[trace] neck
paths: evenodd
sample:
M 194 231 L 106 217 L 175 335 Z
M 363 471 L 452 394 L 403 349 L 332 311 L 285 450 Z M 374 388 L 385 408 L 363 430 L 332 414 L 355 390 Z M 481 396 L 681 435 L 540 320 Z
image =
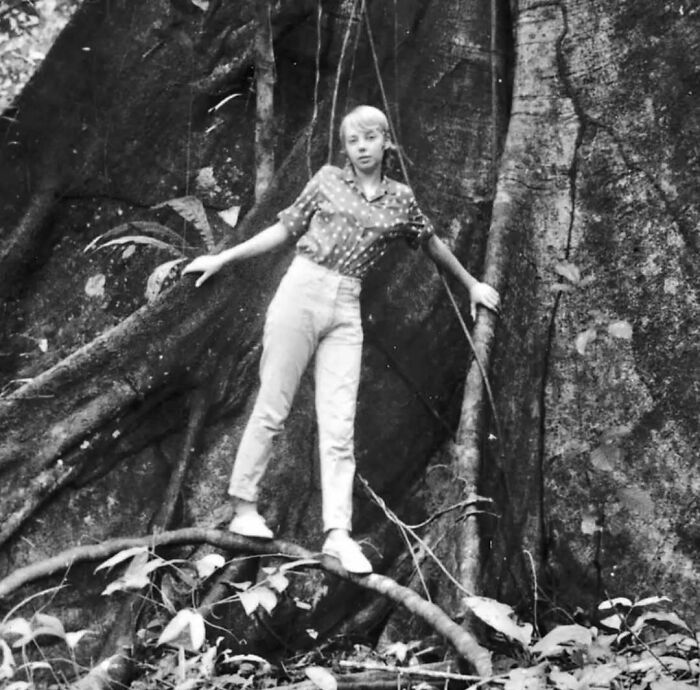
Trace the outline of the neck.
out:
M 360 171 L 355 168 L 354 171 L 359 185 L 363 191 L 373 191 L 378 187 L 381 182 L 382 176 L 381 169 L 378 168 L 370 172 L 366 172 Z

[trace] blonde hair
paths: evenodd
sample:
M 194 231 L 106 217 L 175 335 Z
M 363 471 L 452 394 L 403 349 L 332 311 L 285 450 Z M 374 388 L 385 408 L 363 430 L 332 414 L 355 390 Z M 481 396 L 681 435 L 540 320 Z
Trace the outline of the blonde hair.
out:
M 384 136 L 390 147 L 391 143 L 389 124 L 386 116 L 382 111 L 375 107 L 367 105 L 361 105 L 356 107 L 345 115 L 340 125 L 339 132 L 341 143 L 345 143 L 345 135 L 348 127 L 353 127 L 364 131 L 375 128 L 378 128 Z

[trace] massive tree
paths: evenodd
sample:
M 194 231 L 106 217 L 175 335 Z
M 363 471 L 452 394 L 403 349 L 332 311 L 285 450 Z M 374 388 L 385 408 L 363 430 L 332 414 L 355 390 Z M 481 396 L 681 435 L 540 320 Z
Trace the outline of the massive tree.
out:
M 505 304 L 500 318 L 480 312 L 468 344 L 455 310 L 467 313 L 463 294 L 455 300 L 424 257 L 400 246 L 386 256 L 362 292 L 366 339 L 357 429 L 358 471 L 386 505 L 379 504 L 358 484 L 355 532 L 371 539 L 376 567 L 410 582 L 402 539 L 387 514 L 411 523 L 433 517 L 424 534 L 462 590 L 433 565 L 425 567 L 425 584 L 454 616 L 464 615 L 463 591 L 479 591 L 529 608 L 538 587 L 539 616 L 553 612 L 560 602 L 590 604 L 610 594 L 668 594 L 692 612 L 697 604 L 694 562 L 700 516 L 696 499 L 698 439 L 697 201 L 693 187 L 697 165 L 698 11 L 682 0 L 664 2 L 403 0 L 392 2 L 271 2 L 269 28 L 275 60 L 275 176 L 263 196 L 254 201 L 255 60 L 261 13 L 249 3 L 105 2 L 83 4 L 13 108 L 2 118 L 0 288 L 4 298 L 1 355 L 0 442 L 2 563 L 7 572 L 72 545 L 181 526 L 222 526 L 226 520 L 225 480 L 255 387 L 261 319 L 290 251 L 237 265 L 195 291 L 191 279 L 171 279 L 158 296 L 143 293 L 152 268 L 172 256 L 151 244 L 84 252 L 94 238 L 128 222 L 134 235 L 164 223 L 180 234 L 179 245 L 206 249 L 191 198 L 197 196 L 220 243 L 233 244 L 266 226 L 322 162 L 343 160 L 334 134 L 341 111 L 364 101 L 388 109 L 418 201 L 468 268 L 499 287 Z M 281 535 L 312 547 L 321 541 L 311 378 L 303 384 L 264 488 L 263 508 Z M 58 601 L 70 620 L 91 620 L 102 641 L 120 617 L 89 570 L 73 569 Z M 309 619 L 323 635 L 340 629 L 359 601 L 340 585 L 327 588 Z M 395 629 L 385 607 L 364 600 L 363 630 Z M 232 230 L 217 214 L 240 205 L 242 221 Z M 164 202 L 187 197 L 189 224 Z M 298 614 L 287 613 L 284 629 L 302 626 Z

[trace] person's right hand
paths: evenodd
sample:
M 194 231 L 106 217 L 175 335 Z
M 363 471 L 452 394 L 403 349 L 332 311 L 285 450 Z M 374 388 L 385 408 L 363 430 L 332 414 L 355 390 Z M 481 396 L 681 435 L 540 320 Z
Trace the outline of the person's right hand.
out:
M 195 287 L 199 287 L 203 283 L 211 276 L 216 273 L 222 268 L 223 264 L 218 255 L 204 255 L 196 258 L 187 265 L 183 271 L 183 275 L 187 273 L 196 273 L 200 272 L 203 274 L 195 281 Z

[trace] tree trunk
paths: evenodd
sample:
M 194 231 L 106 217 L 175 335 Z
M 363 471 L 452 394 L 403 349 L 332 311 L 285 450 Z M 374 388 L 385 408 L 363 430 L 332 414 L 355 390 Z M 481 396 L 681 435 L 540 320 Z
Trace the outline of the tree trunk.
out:
M 362 289 L 365 337 L 356 444 L 359 471 L 399 518 L 411 523 L 441 513 L 430 525 L 439 555 L 460 589 L 437 567 L 425 566 L 423 581 L 452 615 L 462 615 L 464 589 L 527 605 L 536 586 L 544 588 L 554 605 L 593 605 L 603 595 L 646 593 L 646 581 L 696 611 L 693 564 L 699 514 L 694 494 L 697 449 L 697 201 L 692 184 L 699 157 L 692 136 L 700 127 L 691 96 L 699 86 L 691 57 L 698 48 L 697 14 L 681 3 L 638 3 L 428 0 L 367 4 L 376 60 L 356 2 L 323 3 L 319 39 L 315 2 L 274 2 L 271 24 L 276 60 L 276 172 L 264 196 L 254 202 L 256 107 L 250 95 L 253 17 L 244 4 L 212 2 L 205 14 L 194 3 L 84 3 L 22 96 L 16 120 L 0 119 L 0 256 L 4 302 L 0 352 L 0 510 L 3 571 L 11 571 L 69 546 L 144 533 L 155 515 L 172 515 L 175 526 L 221 527 L 230 463 L 254 393 L 262 315 L 292 251 L 237 264 L 195 291 L 190 278 L 175 281 L 151 304 L 142 296 L 147 277 L 173 253 L 148 246 L 84 253 L 89 241 L 119 224 L 146 220 L 169 224 L 196 253 L 205 251 L 196 227 L 155 204 L 190 193 L 202 200 L 220 246 L 235 244 L 268 224 L 299 192 L 312 169 L 327 161 L 331 119 L 360 101 L 379 105 L 391 116 L 419 204 L 470 271 L 500 288 L 504 304 L 500 319 L 480 313 L 471 335 L 484 373 L 475 362 L 440 278 L 424 257 L 396 245 Z M 263 488 L 261 507 L 280 536 L 312 546 L 320 543 L 320 502 L 311 378 L 305 377 Z M 88 568 L 75 566 L 52 605 L 97 633 L 82 652 L 86 659 L 99 648 L 116 613 Z M 310 618 L 294 613 L 283 622 L 289 629 L 312 624 L 323 636 L 357 611 L 347 588 L 318 574 L 297 585 L 302 598 L 329 584 Z M 378 570 L 388 571 L 406 548 L 380 508 L 357 488 L 355 532 L 372 540 Z M 193 397 L 208 401 L 200 452 L 188 458 L 187 412 Z M 472 492 L 494 499 L 493 510 L 476 518 L 440 512 Z M 244 221 L 231 231 L 216 212 L 240 204 Z M 179 465 L 184 484 L 162 504 L 162 486 Z M 457 293 L 458 306 L 466 315 L 468 298 Z M 486 372 L 493 392 L 493 405 L 483 384 Z

